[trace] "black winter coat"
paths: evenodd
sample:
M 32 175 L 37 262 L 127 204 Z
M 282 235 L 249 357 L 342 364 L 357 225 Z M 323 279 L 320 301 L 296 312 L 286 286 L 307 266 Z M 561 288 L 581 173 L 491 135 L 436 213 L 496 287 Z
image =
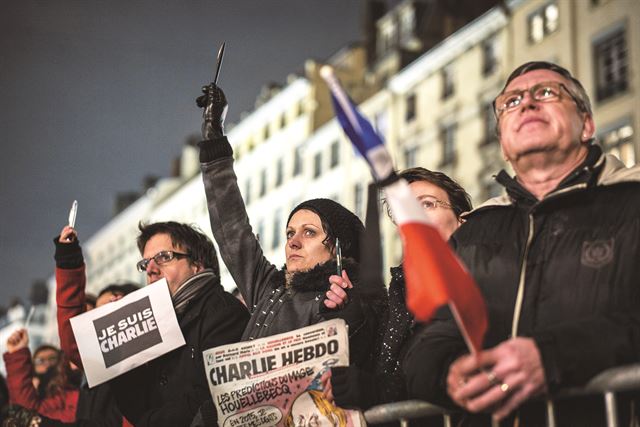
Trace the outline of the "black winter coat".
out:
M 119 407 L 126 418 L 136 426 L 163 427 L 189 426 L 202 403 L 211 398 L 202 355 L 203 351 L 213 347 L 238 342 L 249 317 L 247 310 L 236 298 L 223 290 L 216 277 L 208 277 L 209 282 L 202 289 L 189 303 L 182 315 L 178 316 L 178 321 L 186 342 L 185 345 L 121 376 L 112 381 L 113 389 Z
M 534 339 L 540 351 L 548 387 L 551 392 L 563 387 L 581 386 L 598 373 L 608 368 L 640 361 L 640 174 L 640 167 L 627 169 L 614 156 L 604 156 L 598 146 L 592 145 L 585 162 L 561 183 L 557 189 L 539 201 L 503 171 L 497 180 L 506 187 L 508 196 L 491 200 L 470 213 L 466 221 L 451 238 L 458 254 L 475 278 L 487 303 L 490 323 L 483 348 L 490 348 L 513 336 L 526 336 Z M 450 364 L 467 350 L 450 314 L 445 310 L 416 340 L 403 362 L 411 397 L 438 403 L 450 402 L 446 395 L 446 378 Z M 556 411 L 561 425 L 600 425 L 602 418 L 595 418 L 584 409 L 563 411 L 560 404 Z M 588 414 L 583 422 L 576 419 L 581 414 Z M 562 424 L 566 414 L 570 424 Z
M 79 391 L 78 403 L 76 413 L 76 425 L 79 427 L 122 427 L 123 424 L 122 415 L 118 407 L 109 383 L 104 383 L 89 389 L 87 384 L 82 385 Z

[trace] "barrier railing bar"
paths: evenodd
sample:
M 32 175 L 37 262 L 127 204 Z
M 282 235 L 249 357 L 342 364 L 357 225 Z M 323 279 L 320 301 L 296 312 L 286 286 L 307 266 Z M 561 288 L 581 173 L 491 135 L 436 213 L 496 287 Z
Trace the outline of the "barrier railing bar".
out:
M 607 423 L 607 427 L 618 427 L 617 413 L 615 392 L 634 390 L 640 389 L 640 363 L 608 369 L 597 375 L 582 388 L 576 388 L 564 389 L 547 399 L 547 421 L 549 427 L 556 427 L 554 408 L 553 400 L 561 400 L 566 398 L 599 394 L 604 394 Z M 402 420 L 406 426 L 406 420 L 430 416 L 441 415 L 445 418 L 445 427 L 451 426 L 450 415 L 457 411 L 447 409 L 425 402 L 417 400 L 411 400 L 375 406 L 363 413 L 367 423 L 376 424 Z
M 404 401 L 375 406 L 365 412 L 364 415 L 367 423 L 374 424 L 384 423 L 393 421 L 406 420 L 437 415 L 441 415 L 446 416 L 453 412 L 441 407 L 425 402 L 417 400 Z
M 607 427 L 618 427 L 617 411 L 616 402 L 616 398 L 614 393 L 609 391 L 604 394 L 606 413 Z
M 552 400 L 547 398 L 546 402 L 547 420 L 547 427 L 556 427 L 556 421 L 555 417 L 554 404 Z

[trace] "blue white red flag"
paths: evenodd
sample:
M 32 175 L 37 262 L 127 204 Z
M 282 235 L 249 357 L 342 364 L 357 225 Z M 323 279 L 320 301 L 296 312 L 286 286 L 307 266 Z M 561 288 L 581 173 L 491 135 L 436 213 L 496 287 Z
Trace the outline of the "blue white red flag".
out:
M 370 122 L 359 112 L 357 108 L 342 88 L 339 82 L 333 73 L 331 67 L 325 66 L 321 70 L 321 75 L 326 81 L 331 93 L 331 97 L 336 117 L 345 132 L 357 150 L 366 160 L 369 164 L 375 179 L 379 181 L 383 180 L 388 177 L 393 173 L 393 164 L 382 139 L 374 129 Z
M 448 303 L 471 352 L 480 351 L 488 323 L 485 304 L 482 296 L 473 278 L 465 268 L 434 226 L 418 203 L 407 182 L 401 179 L 390 179 L 394 174 L 391 157 L 382 140 L 370 124 L 359 112 L 342 88 L 330 67 L 323 67 L 321 74 L 329 86 L 336 115 L 345 132 L 356 148 L 365 158 L 369 164 L 375 179 L 379 182 L 385 180 L 388 184 L 384 187 L 386 198 L 403 241 L 403 266 L 405 274 L 407 305 L 418 321 L 428 321 L 438 307 Z

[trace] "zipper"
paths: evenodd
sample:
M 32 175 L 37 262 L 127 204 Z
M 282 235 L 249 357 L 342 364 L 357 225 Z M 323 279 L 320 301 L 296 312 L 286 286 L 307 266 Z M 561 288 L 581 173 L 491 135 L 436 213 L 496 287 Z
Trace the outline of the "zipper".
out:
M 529 223 L 529 228 L 527 240 L 524 254 L 520 274 L 518 288 L 512 323 L 511 338 L 516 337 L 520 318 L 523 301 L 526 276 L 527 261 L 530 247 L 533 238 L 534 228 L 534 222 L 533 213 L 528 213 Z
M 534 230 L 534 220 L 532 210 L 528 215 L 529 223 L 529 227 L 527 240 L 522 264 L 519 278 L 518 291 L 517 293 L 512 322 L 511 338 L 516 337 L 519 325 L 524 296 L 527 262 L 531 243 L 533 238 Z M 586 183 L 581 183 L 562 189 L 549 194 L 535 205 L 538 206 L 552 198 L 554 198 L 575 190 L 588 188 Z

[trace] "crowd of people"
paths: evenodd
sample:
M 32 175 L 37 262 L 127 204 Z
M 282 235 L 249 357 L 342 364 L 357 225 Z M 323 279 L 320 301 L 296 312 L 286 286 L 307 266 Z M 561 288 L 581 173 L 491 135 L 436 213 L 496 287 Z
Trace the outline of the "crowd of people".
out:
M 444 305 L 429 323 L 418 323 L 407 309 L 403 265 L 391 268 L 389 288 L 364 280 L 359 268 L 371 253 L 361 242 L 366 229 L 360 219 L 337 201 L 320 198 L 305 200 L 291 211 L 286 224 L 285 265 L 279 268 L 267 260 L 251 227 L 234 170 L 233 150 L 223 131 L 227 97 L 215 84 L 206 85 L 196 103 L 204 109 L 203 140 L 199 145 L 201 167 L 212 232 L 221 257 L 239 290 L 239 299 L 222 288 L 217 253 L 211 239 L 193 226 L 176 222 L 140 223 L 137 242 L 142 258 L 136 266 L 150 284 L 166 278 L 174 311 L 186 344 L 96 387 L 88 387 L 70 318 L 117 300 L 137 289 L 134 284 L 116 284 L 105 287 L 96 298 L 87 294 L 84 260 L 76 230 L 66 225 L 55 239 L 57 317 L 61 348 L 43 345 L 30 354 L 26 330 L 18 330 L 9 337 L 5 355 L 9 406 L 3 425 L 154 426 L 214 426 L 218 418 L 204 369 L 203 351 L 221 345 L 262 338 L 338 318 L 348 325 L 350 366 L 329 368 L 322 376 L 323 392 L 312 395 L 340 408 L 365 410 L 380 404 L 418 398 L 453 410 L 456 425 L 545 425 L 550 398 L 561 388 L 581 386 L 602 370 L 636 362 L 640 359 L 640 317 L 636 309 L 639 302 L 640 168 L 628 168 L 597 145 L 591 102 L 582 84 L 566 69 L 549 62 L 529 62 L 515 69 L 494 102 L 497 133 L 505 159 L 516 175 L 501 171 L 495 178 L 507 192 L 473 209 L 468 193 L 448 175 L 418 167 L 397 172 L 408 183 L 424 212 L 476 280 L 487 305 L 489 327 L 481 351 L 471 356 L 449 308 Z M 559 425 L 605 425 L 601 401 L 582 397 L 553 403 Z M 635 393 L 627 393 L 618 401 L 623 424 L 637 422 Z M 440 425 L 440 418 L 414 420 L 414 425 Z

